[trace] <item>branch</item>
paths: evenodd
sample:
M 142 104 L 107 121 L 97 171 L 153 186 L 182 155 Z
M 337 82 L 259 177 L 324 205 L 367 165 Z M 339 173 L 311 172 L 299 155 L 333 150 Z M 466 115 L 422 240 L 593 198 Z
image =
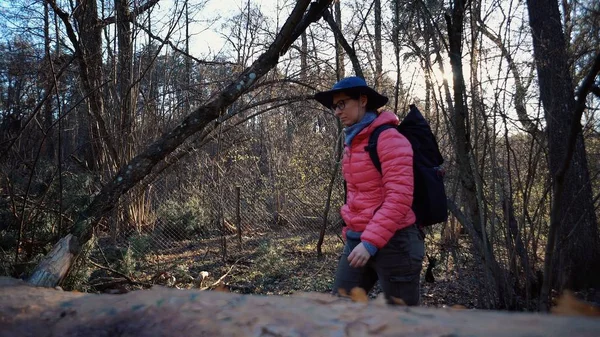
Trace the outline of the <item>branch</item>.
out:
M 592 92 L 594 86 L 595 78 L 600 72 L 600 53 L 598 53 L 590 70 L 584 79 L 576 95 L 576 103 L 574 115 L 571 124 L 567 145 L 567 154 L 562 166 L 556 175 L 556 179 L 562 179 L 571 163 L 571 160 L 574 154 L 574 150 L 577 136 L 582 129 L 581 122 L 581 118 L 586 106 L 586 98 L 589 93 Z
M 149 146 L 126 165 L 114 176 L 113 180 L 106 184 L 92 202 L 81 215 L 76 226 L 75 233 L 81 242 L 86 242 L 91 236 L 92 230 L 104 213 L 113 208 L 115 203 L 121 195 L 130 189 L 151 172 L 152 168 L 181 145 L 187 138 L 206 127 L 210 122 L 217 118 L 222 111 L 250 89 L 256 82 L 276 65 L 283 47 L 289 42 L 291 33 L 298 23 L 310 0 L 302 0 L 297 2 L 293 11 L 269 49 L 211 100 L 191 113 L 176 127 Z
M 170 40 L 166 40 L 154 34 L 144 26 L 136 22 L 132 23 L 137 27 L 141 29 L 146 33 L 153 39 L 157 40 L 163 44 L 167 44 L 174 50 L 178 52 L 187 57 L 191 58 L 199 64 L 212 65 L 239 65 L 238 63 L 228 62 L 220 62 L 201 60 L 197 58 L 182 50 L 173 44 Z
M 354 49 L 349 45 L 335 21 L 326 7 L 323 14 L 323 19 L 327 21 L 335 36 L 337 41 L 341 44 L 343 48 L 346 52 L 351 60 L 356 76 L 365 79 L 359 62 Z
M 173 165 L 177 163 L 188 155 L 195 148 L 201 147 L 214 137 L 208 137 L 212 131 L 216 129 L 221 122 L 224 122 L 230 118 L 246 110 L 250 109 L 250 107 L 245 107 L 231 115 L 227 115 L 225 119 L 221 121 L 217 120 L 205 127 L 201 134 L 191 141 L 189 146 L 185 149 L 170 157 L 165 159 L 158 165 L 153 170 L 144 180 L 141 184 L 146 186 L 155 181 L 162 172 Z M 247 117 L 226 128 L 221 132 L 226 133 L 232 130 L 239 125 L 257 116 L 278 108 L 295 101 L 311 99 L 313 95 L 308 96 L 288 97 L 286 102 L 271 106 L 265 110 L 262 110 L 256 113 L 248 115 Z M 271 100 L 271 103 L 281 101 L 281 99 L 275 99 Z M 267 101 L 263 101 L 259 104 L 264 104 L 268 103 Z
M 513 74 L 516 88 L 515 99 L 515 109 L 519 118 L 519 120 L 525 129 L 537 139 L 544 140 L 545 136 L 543 132 L 537 128 L 536 124 L 532 122 L 527 113 L 525 102 L 526 88 L 522 81 L 517 68 L 512 57 L 499 36 L 493 34 L 481 19 L 478 23 L 482 33 L 492 41 L 500 50 L 507 62 L 510 70 Z
M 75 50 L 75 56 L 82 56 L 77 36 L 69 20 L 69 15 L 61 9 L 57 5 L 55 0 L 47 0 L 49 5 L 51 6 L 55 13 L 61 20 L 65 26 L 66 31 L 69 38 Z
M 125 18 L 125 21 L 128 21 L 134 23 L 135 19 L 135 17 L 141 14 L 150 9 L 160 1 L 161 0 L 150 0 L 141 6 L 133 8 L 135 9 Z M 112 24 L 116 23 L 116 16 L 112 16 L 106 18 L 101 21 L 101 24 L 103 27 Z
M 216 281 L 211 285 L 206 287 L 201 288 L 200 290 L 207 290 L 219 285 L 223 280 L 226 276 L 228 276 L 231 271 L 232 271 L 234 267 L 241 259 L 240 257 L 239 259 L 234 262 L 226 273 L 223 275 Z
M 288 40 L 284 44 L 281 49 L 281 55 L 285 54 L 294 41 L 303 33 L 310 24 L 317 21 L 322 17 L 324 12 L 331 4 L 334 0 L 318 0 L 309 4 L 310 6 L 301 20 L 295 28 Z
M 23 133 L 25 128 L 33 121 L 41 110 L 41 109 L 52 94 L 56 83 L 53 81 L 41 101 L 37 104 L 32 113 L 26 121 L 19 131 L 19 134 L 5 142 L 0 143 L 0 157 L 5 157 L 16 141 L 20 138 Z M 76 56 L 74 54 L 59 70 L 54 77 L 60 78 L 62 75 L 69 67 L 74 60 Z M 1 147 L 6 143 L 8 143 L 5 148 Z
M 446 53 L 450 51 L 450 49 L 447 42 L 444 37 L 445 36 L 440 29 L 433 17 L 429 9 L 425 3 L 424 4 L 423 0 L 419 0 L 419 2 L 422 6 L 435 29 L 439 36 L 439 37 L 443 44 L 445 49 L 446 49 Z
M 147 283 L 141 282 L 134 280 L 125 274 L 123 273 L 108 267 L 99 264 L 90 259 L 89 258 L 89 262 L 96 267 L 100 269 L 105 270 L 122 277 L 127 280 L 127 282 L 133 285 L 141 285 L 150 288 L 152 285 Z
M 362 30 L 366 25 L 367 18 L 373 7 L 375 2 L 371 0 L 371 4 L 359 27 L 354 38 L 352 42 L 352 44 L 353 48 L 356 42 L 359 37 Z

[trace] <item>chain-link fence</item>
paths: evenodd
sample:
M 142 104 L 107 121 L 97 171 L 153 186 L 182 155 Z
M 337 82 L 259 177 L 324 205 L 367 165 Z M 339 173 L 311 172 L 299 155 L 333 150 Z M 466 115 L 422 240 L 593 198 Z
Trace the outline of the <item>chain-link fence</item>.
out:
M 280 240 L 302 241 L 316 254 L 316 246 L 320 236 L 328 236 L 323 245 L 330 245 L 333 240 L 338 244 L 341 227 L 339 208 L 343 198 L 343 191 L 340 174 L 326 154 L 319 154 L 325 160 L 312 162 L 316 158 L 307 158 L 308 167 L 290 167 L 292 162 L 297 165 L 298 161 L 291 155 L 289 160 L 280 160 L 275 166 L 259 156 L 246 160 L 237 153 L 238 159 L 232 160 L 232 152 L 210 152 L 210 143 L 206 150 L 171 168 L 144 189 L 136 188 L 122 197 L 119 204 L 96 231 L 97 243 L 91 258 L 99 264 L 152 274 L 159 274 L 188 265 L 205 265 L 211 260 L 234 261 L 243 256 L 251 254 L 262 245 L 275 239 Z M 124 258 L 129 260 L 129 267 L 122 268 Z M 192 261 L 181 258 L 193 254 Z
M 213 134 L 214 138 L 200 145 L 191 144 L 165 159 L 153 181 L 135 187 L 126 193 L 94 229 L 94 239 L 88 259 L 72 270 L 71 275 L 87 269 L 79 278 L 85 283 L 101 274 L 108 278 L 119 273 L 132 279 L 142 279 L 153 283 L 151 276 L 184 265 L 198 265 L 202 268 L 210 268 L 204 262 L 218 259 L 227 264 L 275 239 L 309 243 L 299 250 L 316 252 L 316 244 L 322 234 L 334 240 L 324 240 L 324 249 L 339 237 L 341 225 L 339 210 L 343 197 L 339 168 L 335 154 L 337 127 L 326 120 L 303 117 L 312 111 L 295 111 L 293 118 L 278 114 L 229 128 L 227 133 L 217 128 Z M 1 187 L 0 210 L 0 267 L 4 275 L 24 277 L 49 253 L 54 243 L 74 228 L 77 219 L 101 188 L 102 184 L 114 174 L 109 172 L 83 171 L 77 166 L 62 165 L 59 171 L 54 162 L 38 163 L 34 176 L 29 169 L 20 169 L 18 157 L 11 162 L 5 162 L 0 171 L 6 176 Z M 194 256 L 194 261 L 180 259 L 186 256 Z
M 339 214 L 340 187 L 337 181 L 332 192 L 332 205 L 324 221 L 326 200 L 328 195 L 319 190 L 303 189 L 283 189 L 276 191 L 266 199 L 256 196 L 257 187 L 247 183 L 243 185 L 236 184 L 234 179 L 222 179 L 218 188 L 205 190 L 202 195 L 182 196 L 182 190 L 171 185 L 168 178 L 164 178 L 147 187 L 142 193 L 143 203 L 138 201 L 139 195 L 130 194 L 124 198 L 123 206 L 144 208 L 143 220 L 134 222 L 132 226 L 124 227 L 122 222 L 116 226 L 103 226 L 104 230 L 96 232 L 102 242 L 118 244 L 126 243 L 138 254 L 142 255 L 188 245 L 191 241 L 212 244 L 215 250 L 225 250 L 222 254 L 234 253 L 242 247 L 253 242 L 252 238 L 261 237 L 284 237 L 296 234 L 306 236 L 317 240 L 321 232 L 331 233 L 339 231 L 341 224 Z M 111 218 L 108 222 L 119 221 Z

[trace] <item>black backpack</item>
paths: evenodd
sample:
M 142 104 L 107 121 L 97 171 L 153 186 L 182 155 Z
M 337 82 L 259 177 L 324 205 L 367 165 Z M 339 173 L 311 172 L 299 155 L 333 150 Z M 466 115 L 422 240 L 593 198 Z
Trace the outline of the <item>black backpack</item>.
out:
M 410 111 L 396 129 L 408 139 L 412 146 L 413 152 L 414 182 L 414 191 L 412 208 L 417 218 L 416 223 L 423 227 L 446 221 L 448 217 L 447 200 L 443 180 L 445 172 L 441 166 L 444 161 L 435 138 L 428 123 L 415 105 L 410 105 Z M 381 165 L 377 151 L 377 141 L 380 133 L 394 126 L 388 124 L 377 127 L 369 137 L 369 144 L 366 148 L 377 170 L 381 173 Z

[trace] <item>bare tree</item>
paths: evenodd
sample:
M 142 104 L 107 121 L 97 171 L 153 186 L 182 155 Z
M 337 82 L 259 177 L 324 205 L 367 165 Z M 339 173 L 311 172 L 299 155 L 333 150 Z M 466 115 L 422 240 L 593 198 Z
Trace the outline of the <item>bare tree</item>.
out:
M 540 309 L 547 309 L 549 290 L 555 287 L 560 290 L 567 289 L 580 289 L 598 283 L 598 273 L 594 272 L 600 267 L 600 242 L 592 196 L 585 146 L 581 132 L 580 119 L 584 109 L 587 94 L 585 90 L 580 91 L 576 102 L 574 94 L 574 86 L 568 62 L 567 45 L 565 40 L 557 0 L 528 0 L 527 4 L 533 39 L 534 53 L 539 80 L 540 98 L 543 104 L 547 125 L 546 133 L 548 140 L 550 172 L 553 180 L 553 196 L 550 226 L 546 251 L 544 269 L 544 285 L 541 296 Z M 594 78 L 599 70 L 592 67 L 590 74 Z
M 299 25 L 310 1 L 298 1 L 292 12 L 281 29 L 275 40 L 263 54 L 212 99 L 196 109 L 175 128 L 156 141 L 121 168 L 110 182 L 106 184 L 76 222 L 73 232 L 57 243 L 54 250 L 37 266 L 28 281 L 36 285 L 52 286 L 61 280 L 65 275 L 74 258 L 79 252 L 81 245 L 90 239 L 94 229 L 101 217 L 114 207 L 117 200 L 127 191 L 133 187 L 151 172 L 158 162 L 174 151 L 179 146 L 190 136 L 206 127 L 210 122 L 219 117 L 219 113 L 231 104 L 253 85 L 259 79 L 275 66 L 283 49 L 289 46 L 302 32 L 294 29 Z M 323 1 L 323 7 L 328 6 L 332 1 Z M 315 19 L 310 17 L 304 17 L 311 22 Z
M 374 34 L 375 46 L 374 50 L 375 64 L 375 72 L 374 76 L 375 78 L 374 85 L 376 89 L 380 90 L 380 86 L 382 81 L 383 71 L 382 58 L 382 32 L 381 13 L 382 9 L 380 0 L 374 0 L 374 20 L 375 18 L 374 27 L 375 32 Z

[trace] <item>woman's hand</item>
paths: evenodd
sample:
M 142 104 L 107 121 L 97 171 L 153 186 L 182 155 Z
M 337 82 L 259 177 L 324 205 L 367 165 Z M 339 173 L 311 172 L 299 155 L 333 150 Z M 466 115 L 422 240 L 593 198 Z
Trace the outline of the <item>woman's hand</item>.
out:
M 370 254 L 365 247 L 361 241 L 355 248 L 354 248 L 348 257 L 348 259 L 350 266 L 356 268 L 363 267 L 367 262 L 371 256 L 370 255 Z

